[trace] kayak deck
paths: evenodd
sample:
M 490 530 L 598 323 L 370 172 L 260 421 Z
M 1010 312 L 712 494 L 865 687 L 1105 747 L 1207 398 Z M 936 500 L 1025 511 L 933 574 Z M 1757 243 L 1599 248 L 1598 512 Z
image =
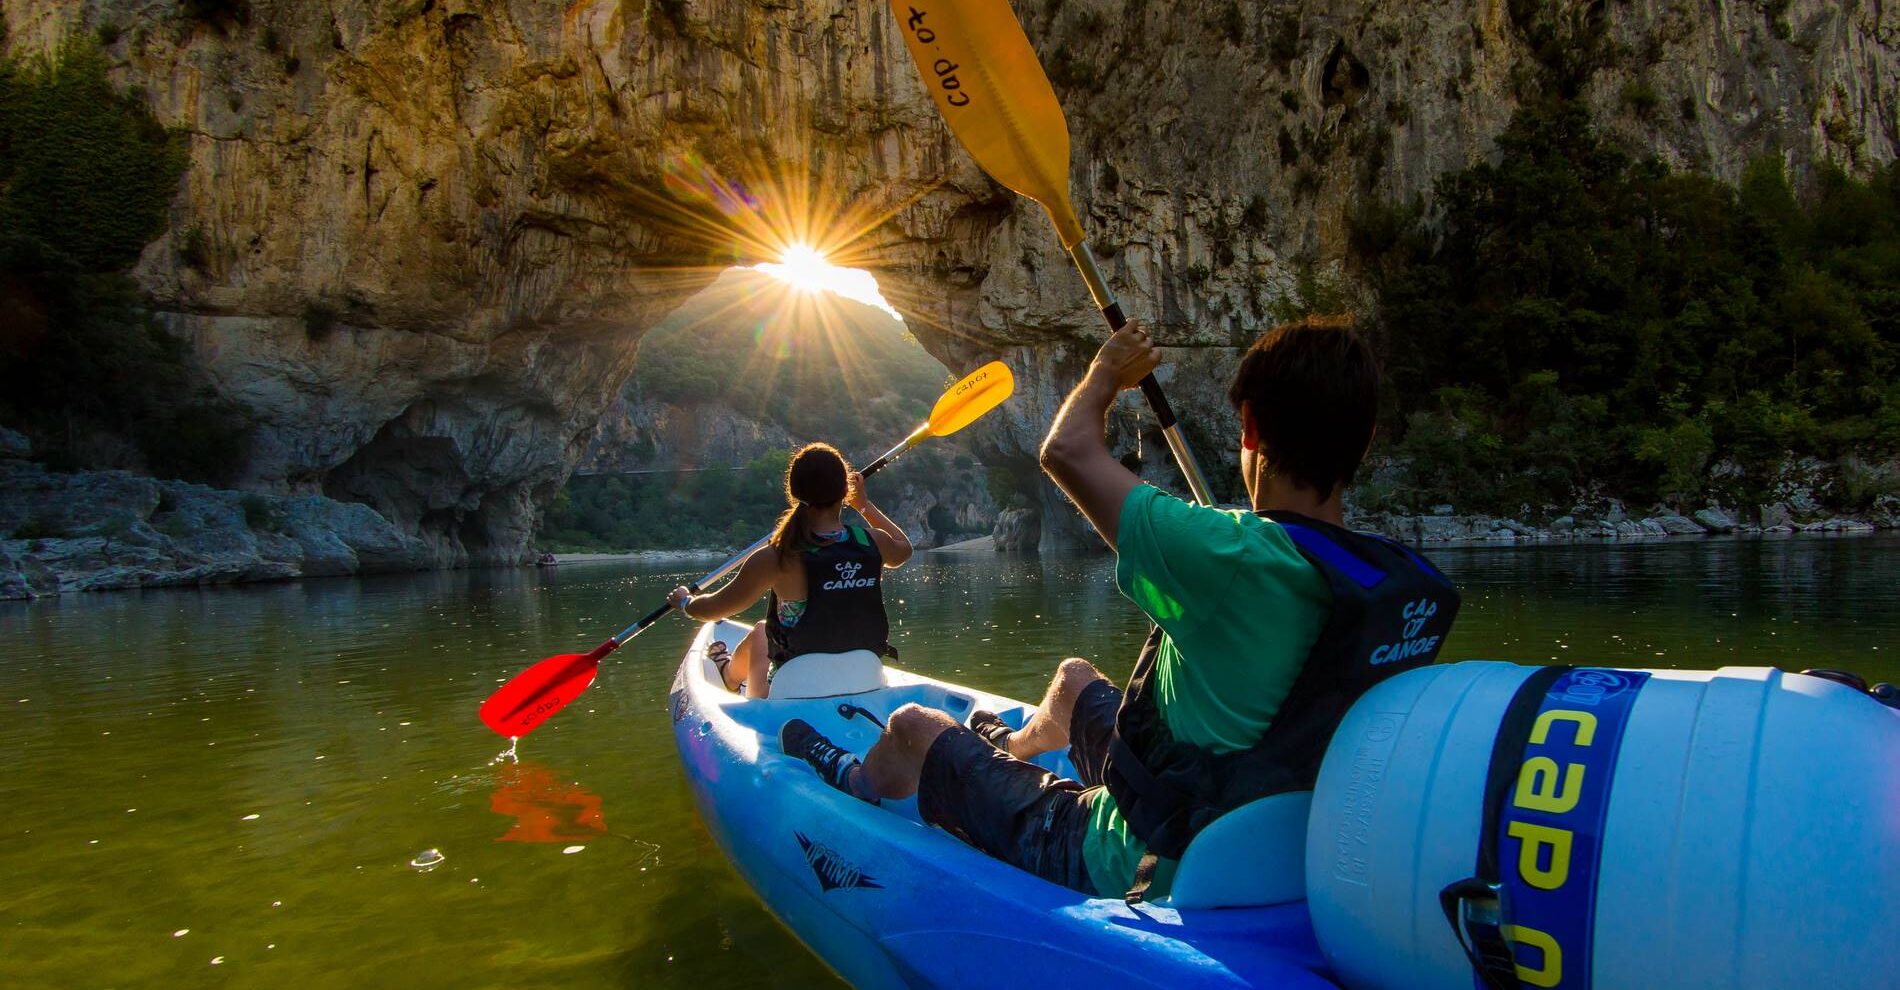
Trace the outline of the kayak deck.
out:
M 704 650 L 715 638 L 734 647 L 750 628 L 737 622 L 706 623 L 684 657 L 671 695 L 676 741 L 696 801 L 711 832 L 764 903 L 825 962 L 858 987 L 983 985 L 995 981 L 1055 986 L 1110 979 L 1120 986 L 1334 988 L 1314 937 L 1304 900 L 1264 907 L 1188 910 L 1083 895 L 1017 870 L 920 821 L 914 798 L 871 805 L 828 787 L 804 762 L 779 751 L 779 731 L 790 718 L 803 718 L 835 743 L 863 756 L 891 712 L 909 702 L 939 709 L 964 722 L 979 707 L 1019 726 L 1032 708 L 1019 701 L 885 667 L 876 682 L 839 685 L 852 692 L 825 697 L 747 700 L 725 689 Z M 1064 754 L 1048 754 L 1035 762 L 1059 774 L 1074 775 Z

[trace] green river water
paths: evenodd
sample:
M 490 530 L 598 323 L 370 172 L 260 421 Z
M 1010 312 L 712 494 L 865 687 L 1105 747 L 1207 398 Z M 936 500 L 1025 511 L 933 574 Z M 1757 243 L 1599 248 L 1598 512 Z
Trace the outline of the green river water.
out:
M 476 705 L 504 679 L 548 653 L 589 647 L 646 610 L 690 569 L 603 562 L 542 571 L 481 571 L 220 589 L 115 593 L 0 606 L 0 963 L 0 987 L 263 986 L 286 987 L 804 987 L 833 979 L 751 896 L 700 825 L 674 754 L 664 700 L 689 629 L 673 620 L 620 651 L 587 695 L 521 744 L 520 764 L 490 764 L 505 744 L 475 721 Z M 1900 538 L 1874 537 L 1439 551 L 1432 556 L 1466 588 L 1467 602 L 1445 656 L 1698 668 L 1726 665 L 1848 666 L 1874 679 L 1900 679 Z M 1119 675 L 1131 664 L 1144 622 L 1110 587 L 1110 558 L 926 554 L 890 578 L 888 594 L 906 667 L 1033 699 L 1059 657 L 1082 654 Z M 426 848 L 447 858 L 428 872 L 409 865 Z

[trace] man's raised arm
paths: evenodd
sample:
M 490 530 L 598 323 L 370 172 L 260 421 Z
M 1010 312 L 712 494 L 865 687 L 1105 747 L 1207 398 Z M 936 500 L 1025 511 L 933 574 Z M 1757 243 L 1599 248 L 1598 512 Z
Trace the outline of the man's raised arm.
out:
M 1121 506 L 1141 480 L 1110 453 L 1106 440 L 1106 416 L 1120 390 L 1133 388 L 1160 363 L 1159 352 L 1139 323 L 1132 321 L 1109 338 L 1092 361 L 1088 370 L 1061 407 L 1040 450 L 1040 465 L 1078 508 L 1112 549 L 1117 547 Z

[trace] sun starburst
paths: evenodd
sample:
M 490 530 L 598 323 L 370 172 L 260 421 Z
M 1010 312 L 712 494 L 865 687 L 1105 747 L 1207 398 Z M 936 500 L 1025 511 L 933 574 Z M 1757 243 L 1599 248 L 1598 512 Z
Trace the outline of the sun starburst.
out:
M 754 265 L 754 269 L 784 282 L 800 292 L 811 293 L 828 293 L 880 309 L 901 322 L 903 316 L 883 298 L 874 276 L 870 272 L 831 264 L 822 251 L 806 243 L 793 243 L 786 248 L 779 262 L 767 262 Z

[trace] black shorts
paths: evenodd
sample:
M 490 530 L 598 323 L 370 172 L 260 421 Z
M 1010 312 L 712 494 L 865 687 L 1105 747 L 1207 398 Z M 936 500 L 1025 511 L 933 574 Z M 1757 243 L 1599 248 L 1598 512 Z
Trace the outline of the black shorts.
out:
M 1083 859 L 1082 848 L 1089 826 L 1091 802 L 1098 792 L 1122 692 L 1106 679 L 1090 684 L 1078 698 L 1070 720 L 1071 757 L 1081 781 L 1062 778 L 1040 767 L 1008 756 L 963 725 L 944 731 L 932 745 L 924 760 L 917 798 L 920 816 L 992 856 L 1042 878 L 1093 896 L 1097 894 Z

